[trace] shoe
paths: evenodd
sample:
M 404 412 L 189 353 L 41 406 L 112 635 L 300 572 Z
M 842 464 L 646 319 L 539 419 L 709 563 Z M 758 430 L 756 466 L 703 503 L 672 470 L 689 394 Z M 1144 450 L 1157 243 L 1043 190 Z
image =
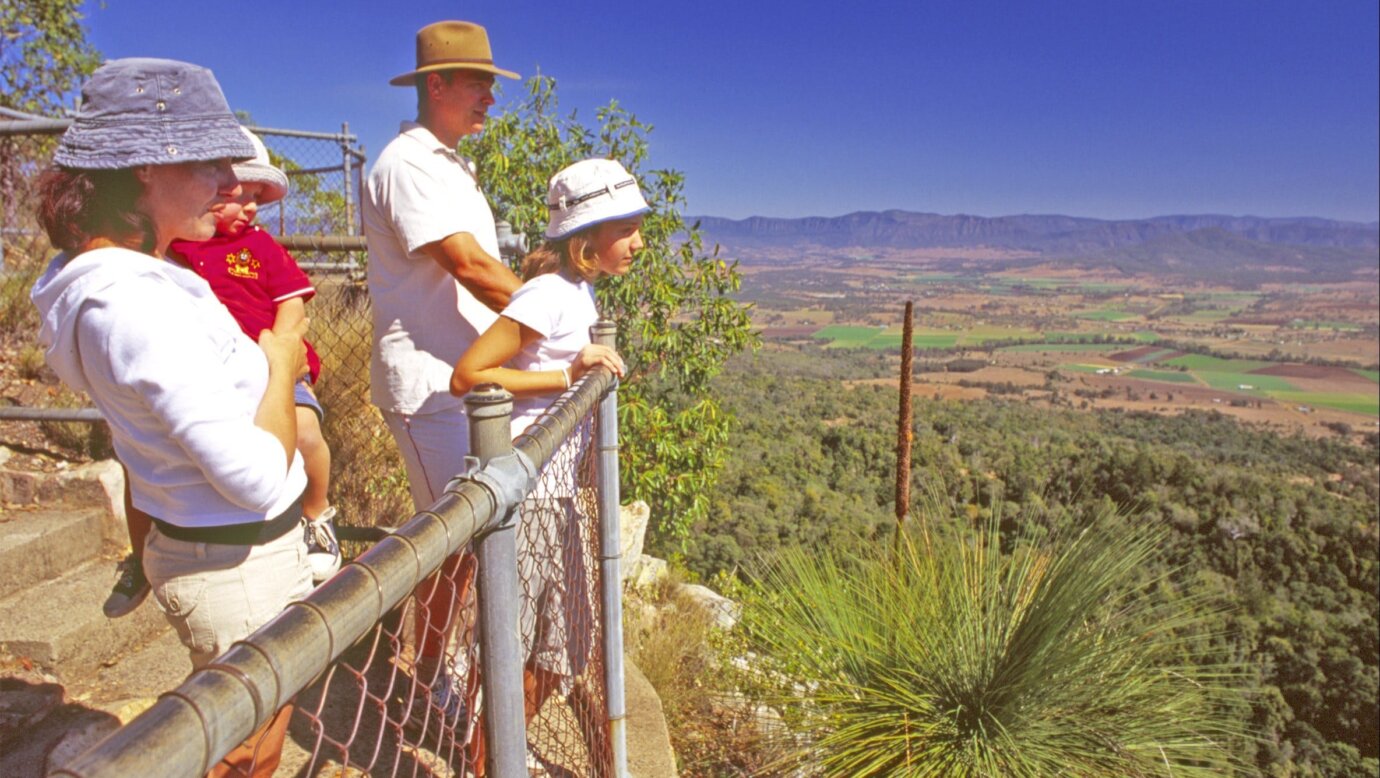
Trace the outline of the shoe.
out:
M 307 520 L 304 526 L 306 543 L 308 550 L 307 558 L 312 574 L 313 585 L 318 585 L 327 580 L 340 569 L 342 558 L 334 527 L 333 521 L 337 510 L 332 506 L 323 511 L 317 518 Z
M 130 553 L 117 566 L 117 580 L 103 605 L 103 612 L 109 618 L 119 618 L 135 610 L 146 598 L 152 589 L 143 572 L 141 561 Z
M 469 707 L 465 701 L 465 680 L 446 669 L 441 671 L 431 685 L 432 704 L 441 712 L 447 727 L 453 727 L 457 724 L 469 720 Z

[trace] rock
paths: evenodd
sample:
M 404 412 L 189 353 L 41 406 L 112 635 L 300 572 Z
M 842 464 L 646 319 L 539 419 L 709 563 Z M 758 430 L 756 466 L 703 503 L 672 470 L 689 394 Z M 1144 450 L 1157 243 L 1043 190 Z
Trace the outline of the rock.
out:
M 20 678 L 0 677 L 0 743 L 5 743 L 31 730 L 45 717 L 62 703 L 65 691 L 61 685 L 53 683 L 33 683 Z
M 733 628 L 739 620 L 741 613 L 741 605 L 702 585 L 696 584 L 683 584 L 677 588 L 677 593 L 684 596 L 711 616 L 715 625 L 721 629 L 728 630 Z
M 125 479 L 124 468 L 115 460 L 109 459 L 83 465 L 61 476 L 60 480 L 66 484 L 76 480 L 89 485 L 87 489 L 93 497 L 98 497 L 106 512 L 106 519 L 103 537 L 117 547 L 125 547 L 129 544 L 126 522 L 124 497 Z
M 646 531 L 649 523 L 650 509 L 647 503 L 639 500 L 620 508 L 620 544 L 621 556 L 625 563 L 625 569 L 631 567 L 634 560 L 638 560 L 643 555 Z
M 67 729 L 47 753 L 45 774 L 53 772 L 83 753 L 88 749 L 120 726 L 120 721 L 113 716 L 95 711 L 84 711 L 76 721 L 68 725 Z
M 667 577 L 668 573 L 667 563 L 663 560 L 645 555 L 638 556 L 634 562 L 626 566 L 625 585 L 634 590 L 646 590 L 655 586 Z

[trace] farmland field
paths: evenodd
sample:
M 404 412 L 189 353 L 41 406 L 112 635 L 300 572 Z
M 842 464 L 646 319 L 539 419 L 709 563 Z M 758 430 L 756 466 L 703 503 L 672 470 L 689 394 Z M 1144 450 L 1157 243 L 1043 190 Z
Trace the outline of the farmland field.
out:
M 1185 372 L 1142 369 L 1135 369 L 1128 373 L 1129 377 L 1163 382 L 1196 384 L 1197 380 L 1192 374 Z
M 1356 393 L 1284 392 L 1272 392 L 1268 394 L 1281 402 L 1334 409 L 1372 416 L 1380 415 L 1380 395 Z
M 1271 363 L 1264 361 L 1233 359 L 1224 359 L 1208 355 L 1196 354 L 1187 354 L 1183 356 L 1168 360 L 1164 364 L 1175 367 L 1181 367 L 1195 371 L 1228 372 L 1245 373 L 1265 367 Z
M 825 254 L 806 258 L 803 274 L 800 255 L 783 256 L 752 268 L 743 287 L 744 299 L 757 304 L 752 317 L 768 339 L 789 343 L 807 340 L 826 348 L 866 349 L 883 359 L 867 363 L 896 365 L 904 303 L 915 302 L 914 346 L 937 368 L 925 371 L 934 392 L 953 398 L 982 395 L 986 384 L 1023 387 L 1026 402 L 1171 414 L 1202 409 L 1230 414 L 1244 421 L 1317 436 L 1339 435 L 1328 425 L 1343 422 L 1356 427 L 1355 439 L 1373 426 L 1380 393 L 1380 336 L 1377 332 L 1377 294 L 1373 283 L 1262 286 L 1254 289 L 1202 286 L 1175 287 L 1155 277 L 1127 278 L 1094 271 L 1073 271 L 1042 264 L 1022 266 L 1006 255 L 990 258 L 1002 264 L 992 273 L 969 256 L 937 252 L 913 259 L 880 254 L 864 263 L 849 253 L 847 263 Z M 973 373 L 950 373 L 942 366 L 963 358 L 981 358 L 988 366 Z
M 1045 343 L 1032 343 L 1001 347 L 998 351 L 1018 353 L 1024 352 L 1073 353 L 1102 353 L 1115 351 L 1125 348 L 1120 344 L 1072 343 Z
M 1213 370 L 1193 370 L 1194 374 L 1213 388 L 1231 391 L 1251 391 L 1264 392 L 1279 391 L 1286 392 L 1299 391 L 1297 387 L 1281 377 L 1250 373 L 1221 372 Z M 1241 389 L 1242 386 L 1253 387 L 1250 389 Z

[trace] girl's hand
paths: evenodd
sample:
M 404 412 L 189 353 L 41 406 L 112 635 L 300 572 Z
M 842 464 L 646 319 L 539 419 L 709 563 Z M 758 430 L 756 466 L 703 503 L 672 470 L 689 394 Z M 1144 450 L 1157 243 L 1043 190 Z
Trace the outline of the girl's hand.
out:
M 623 360 L 613 349 L 603 345 L 589 344 L 582 348 L 570 367 L 572 383 L 591 369 L 602 365 L 613 371 L 615 375 L 622 378 L 625 368 Z
M 306 375 L 308 368 L 304 339 L 308 326 L 308 320 L 302 319 L 291 326 L 272 330 L 266 329 L 261 331 L 257 343 L 267 357 L 271 370 L 282 370 L 288 372 L 295 381 Z

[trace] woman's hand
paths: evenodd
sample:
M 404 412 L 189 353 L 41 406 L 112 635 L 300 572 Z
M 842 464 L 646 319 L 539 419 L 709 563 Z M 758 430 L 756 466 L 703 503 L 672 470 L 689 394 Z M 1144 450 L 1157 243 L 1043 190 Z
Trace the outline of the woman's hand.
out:
M 583 347 L 570 366 L 572 383 L 591 369 L 601 365 L 609 368 L 617 376 L 621 378 L 624 374 L 625 366 L 623 360 L 611 347 L 595 344 L 590 344 Z
M 268 361 L 268 382 L 255 414 L 255 424 L 277 438 L 284 450 L 287 466 L 290 467 L 296 454 L 296 416 L 294 404 L 294 383 L 307 373 L 306 349 L 303 338 L 307 330 L 308 322 L 305 318 L 292 324 L 260 332 L 258 342 Z
M 282 371 L 291 376 L 293 382 L 306 375 L 308 368 L 304 338 L 309 322 L 305 318 L 287 327 L 261 330 L 258 340 L 258 344 L 265 354 L 269 362 L 270 372 Z

